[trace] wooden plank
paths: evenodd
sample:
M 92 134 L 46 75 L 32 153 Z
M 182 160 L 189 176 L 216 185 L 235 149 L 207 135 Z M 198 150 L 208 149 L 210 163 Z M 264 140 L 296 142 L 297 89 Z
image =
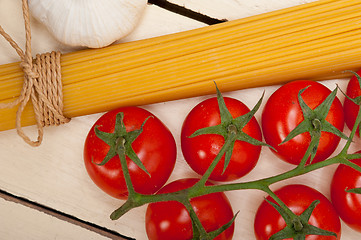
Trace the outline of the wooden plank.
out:
M 52 229 L 60 225 L 68 226 L 65 228 L 60 230 L 66 230 L 67 228 L 74 229 L 79 229 L 79 232 L 83 231 L 90 235 L 92 231 L 93 235 L 92 239 L 102 239 L 125 240 L 130 239 L 114 231 L 107 229 L 102 226 L 96 225 L 90 222 L 87 222 L 76 217 L 53 209 L 51 207 L 40 204 L 21 197 L 15 196 L 7 192 L 0 190 L 0 199 L 5 201 L 3 205 L 1 200 L 0 202 L 0 206 L 1 217 L 0 222 L 9 219 L 13 220 L 4 224 L 4 229 L 0 232 L 0 236 L 9 236 L 10 234 L 15 235 L 9 231 L 10 227 L 13 227 L 17 225 L 24 225 L 25 228 L 37 229 L 38 222 L 43 222 L 49 218 L 50 227 L 46 226 L 45 227 L 39 226 L 39 229 Z M 25 213 L 23 217 L 27 217 L 25 220 L 18 216 L 20 212 Z M 44 233 L 43 236 L 56 234 L 56 231 L 48 233 Z M 29 224 L 29 220 L 37 222 Z M 19 236 L 25 233 L 15 233 Z M 74 230 L 70 230 L 72 236 Z M 31 214 L 30 218 L 26 213 L 27 213 Z M 1 210 L 6 208 L 6 210 L 2 211 Z M 40 240 L 46 237 L 41 237 Z M 70 235 L 68 233 L 64 235 Z
M 0 132 L 0 189 L 33 202 L 46 206 L 54 210 L 120 233 L 138 240 L 147 240 L 144 224 L 144 217 L 145 207 L 138 208 L 128 213 L 118 221 L 110 221 L 109 214 L 124 202 L 109 197 L 96 187 L 87 175 L 83 165 L 82 155 L 83 143 L 89 129 L 101 114 L 95 114 L 72 119 L 69 124 L 57 127 L 50 127 L 45 130 L 45 140 L 39 148 L 28 147 L 17 135 L 15 130 Z M 269 1 L 263 0 L 252 1 L 240 0 L 227 1 L 207 0 L 174 0 L 173 2 L 214 17 L 234 19 L 293 5 L 305 3 L 311 1 L 293 0 L 288 1 L 276 0 Z M 204 26 L 203 24 L 163 10 L 150 4 L 138 28 L 131 35 L 120 41 L 129 41 L 157 36 Z M 227 193 L 235 211 L 240 210 L 243 215 L 236 220 L 236 230 L 234 239 L 254 239 L 253 228 L 254 214 L 265 194 L 255 191 L 236 192 Z M 159 117 L 170 129 L 178 143 L 182 122 L 189 110 L 197 103 L 208 96 L 144 106 Z M 23 46 L 23 34 L 22 26 L 17 22 L 22 20 L 18 1 L 4 0 L 0 2 L 0 24 Z M 290 166 L 278 160 L 266 147 L 262 153 L 260 161 L 255 170 L 245 177 L 242 181 L 250 180 L 272 175 L 287 170 Z M 57 43 L 42 26 L 34 22 L 33 27 L 34 37 L 33 52 L 43 52 L 58 49 L 64 52 L 77 50 Z M 316 188 L 329 196 L 329 182 L 335 167 L 330 167 L 304 176 L 293 179 L 287 183 L 312 183 Z M 238 98 L 251 108 L 256 102 L 258 97 L 266 90 L 266 99 L 278 86 L 230 92 L 225 95 Z M 178 158 L 175 171 L 171 177 L 170 181 L 183 177 L 198 176 L 190 170 L 183 158 L 178 144 Z M 13 50 L 1 38 L 0 43 L 0 63 L 19 61 Z M 361 235 L 344 226 L 342 240 L 358 239 Z M 49 226 L 50 221 L 42 221 L 50 229 L 47 236 L 39 239 L 56 238 L 56 230 Z M 8 207 L 9 203 L 0 199 L 1 217 L 8 217 L 12 214 L 1 210 Z M 339 83 L 341 87 L 345 87 L 345 81 L 326 81 L 325 84 L 331 88 L 335 88 L 335 82 Z M 23 211 L 23 206 L 14 203 L 10 203 L 12 211 Z M 29 214 L 29 221 L 37 221 L 38 217 L 49 218 L 36 214 Z M 34 127 L 26 127 L 26 132 L 33 136 L 37 135 Z M 35 233 L 29 232 L 30 236 L 37 237 Z M 10 226 L 7 231 L 16 230 Z M 281 183 L 273 187 L 281 186 L 286 183 Z M 260 112 L 256 115 L 259 120 Z
M 230 0 L 226 1 L 212 0 L 170 0 L 170 2 L 180 5 L 197 12 L 216 18 L 221 19 L 225 18 L 231 20 L 242 18 L 255 15 L 272 11 L 285 8 L 316 1 L 317 0 L 289 0 L 285 1 L 279 0 L 254 0 L 250 1 L 244 0 Z
M 30 240 L 49 239 L 80 240 L 78 239 L 97 240 L 101 240 L 112 239 L 101 235 L 95 232 L 52 216 L 31 208 L 25 206 L 19 203 L 17 203 L 0 198 L 0 238 L 5 239 Z

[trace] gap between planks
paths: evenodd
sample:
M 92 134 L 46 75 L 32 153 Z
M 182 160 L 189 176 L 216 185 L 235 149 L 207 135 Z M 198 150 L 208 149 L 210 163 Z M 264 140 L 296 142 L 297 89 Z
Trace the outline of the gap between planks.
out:
M 148 4 L 152 4 L 164 9 L 172 12 L 192 19 L 206 24 L 211 25 L 220 23 L 228 21 L 226 20 L 228 19 L 220 19 L 214 18 L 210 16 L 205 15 L 199 12 L 196 12 L 192 10 L 176 4 L 170 2 L 166 0 L 148 0 Z
M 60 220 L 65 221 L 96 233 L 107 238 L 117 240 L 134 240 L 133 238 L 129 238 L 114 231 L 98 225 L 80 219 L 76 217 L 62 212 L 44 205 L 34 202 L 22 197 L 16 196 L 6 191 L 0 190 L 0 198 L 4 199 L 4 200 L 22 205 L 41 212 L 56 218 Z

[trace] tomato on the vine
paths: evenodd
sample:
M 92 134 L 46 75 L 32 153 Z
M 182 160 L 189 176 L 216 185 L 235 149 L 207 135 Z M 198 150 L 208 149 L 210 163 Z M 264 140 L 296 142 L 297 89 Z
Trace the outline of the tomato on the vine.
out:
M 355 123 L 358 112 L 360 108 L 361 107 L 347 98 L 345 98 L 344 105 L 345 122 L 349 129 L 352 129 Z M 358 78 L 357 78 L 355 74 L 350 80 L 347 86 L 346 95 L 351 98 L 353 99 L 357 97 L 361 96 L 361 90 Z M 357 135 L 360 135 L 359 130 L 358 128 Z M 361 75 L 361 70 L 357 74 Z
M 307 223 L 321 229 L 329 231 L 337 234 L 337 238 L 333 236 L 311 235 L 306 235 L 306 240 L 331 240 L 340 239 L 341 233 L 341 225 L 339 217 L 331 202 L 320 192 L 310 187 L 303 185 L 294 184 L 285 186 L 279 189 L 274 192 L 288 207 L 293 213 L 299 216 L 310 206 L 310 204 L 316 200 L 320 201 L 313 210 Z M 268 202 L 264 200 L 259 207 L 256 214 L 254 224 L 255 235 L 257 240 L 268 240 L 273 235 L 286 227 L 286 223 L 278 211 Z M 269 195 L 266 199 L 273 202 L 275 202 Z
M 224 136 L 217 134 L 206 134 L 190 137 L 197 130 L 221 124 L 221 119 L 219 105 L 216 97 L 204 100 L 193 108 L 189 113 L 184 121 L 181 133 L 181 146 L 184 157 L 190 167 L 199 174 L 203 175 L 216 157 L 225 143 Z M 219 181 L 229 181 L 238 179 L 251 171 L 256 165 L 260 156 L 261 146 L 252 144 L 245 141 L 235 140 L 234 147 L 228 166 L 223 173 L 224 168 L 225 156 L 219 162 L 209 178 L 209 179 Z M 234 119 L 250 112 L 249 108 L 240 101 L 229 97 L 224 97 L 224 102 L 230 114 Z M 242 132 L 259 141 L 262 141 L 262 134 L 258 122 L 253 116 L 248 123 L 243 127 Z
M 90 130 L 86 138 L 84 149 L 84 161 L 87 172 L 96 185 L 108 194 L 116 198 L 123 199 L 127 198 L 128 193 L 120 161 L 118 154 L 113 157 L 104 165 L 99 165 L 107 155 L 110 148 L 108 144 L 96 136 L 95 129 L 96 128 L 103 132 L 111 133 L 115 130 L 116 117 L 118 113 L 124 114 L 123 121 L 127 133 L 128 132 L 135 131 L 143 128 L 139 136 L 131 143 L 131 147 L 139 158 L 148 172 L 143 171 L 138 165 L 127 156 L 126 159 L 131 178 L 135 191 L 144 194 L 153 194 L 165 184 L 173 170 L 176 159 L 176 144 L 173 136 L 169 130 L 155 115 L 144 109 L 137 107 L 125 107 L 113 110 L 106 113 L 97 120 Z
M 192 224 L 190 216 L 184 205 L 176 201 L 169 201 L 163 202 L 152 203 L 148 205 L 146 213 L 146 230 L 149 240 L 190 240 L 193 236 Z M 214 193 L 192 198 L 190 202 L 204 229 L 208 232 L 214 231 L 228 223 L 233 219 L 233 211 L 228 199 L 224 193 Z M 164 186 L 158 193 L 170 193 L 192 187 L 200 179 L 190 178 L 185 179 L 179 179 Z M 219 240 L 231 240 L 234 232 L 234 222 L 232 225 L 226 229 L 214 239 Z
M 302 133 L 283 143 L 287 136 L 305 119 L 298 98 L 300 90 L 305 89 L 301 95 L 304 102 L 308 107 L 312 111 L 319 107 L 322 103 L 331 93 L 329 89 L 323 85 L 314 81 L 301 80 L 288 83 L 282 86 L 271 95 L 264 107 L 262 115 L 262 129 L 266 143 L 272 146 L 275 150 L 271 149 L 278 157 L 287 162 L 293 164 L 298 165 L 305 154 L 308 147 L 311 141 L 311 136 L 309 132 Z M 313 162 L 323 161 L 331 155 L 337 147 L 340 141 L 340 137 L 327 131 L 321 131 L 321 135 L 319 140 L 319 144 Z M 342 104 L 336 96 L 331 105 L 328 113 L 325 119 L 328 123 L 341 133 L 344 126 L 344 118 Z
M 339 165 L 334 174 L 331 184 L 331 199 L 334 206 L 343 221 L 351 227 L 357 231 L 361 232 L 361 194 L 346 191 L 357 188 L 361 188 L 361 172 L 358 171 L 346 165 Z M 359 166 L 361 166 L 361 159 L 356 159 L 351 161 Z

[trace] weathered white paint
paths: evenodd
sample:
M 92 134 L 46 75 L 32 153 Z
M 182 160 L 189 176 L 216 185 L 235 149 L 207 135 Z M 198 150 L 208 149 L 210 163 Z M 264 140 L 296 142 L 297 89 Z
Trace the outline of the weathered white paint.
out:
M 63 126 L 46 128 L 45 133 L 45 140 L 39 148 L 32 148 L 26 145 L 16 134 L 16 130 L 11 130 L 0 133 L 0 189 L 31 200 L 85 220 L 119 232 L 120 233 L 141 240 L 147 239 L 144 229 L 144 217 L 145 207 L 133 210 L 117 221 L 111 221 L 108 216 L 113 210 L 119 206 L 122 202 L 107 196 L 95 186 L 89 178 L 84 168 L 82 156 L 83 142 L 90 127 L 101 114 L 96 114 L 72 119 L 70 123 Z M 227 1 L 213 0 L 174 0 L 174 2 L 200 12 L 219 18 L 235 19 L 312 1 L 296 0 L 231 0 Z M 34 210 L 25 209 L 17 204 L 7 202 L 0 199 L 0 222 L 13 217 L 11 213 L 19 211 L 23 213 L 22 217 L 12 219 L 13 225 L 8 224 L 5 231 L 0 227 L 0 239 L 21 239 L 17 226 L 21 225 L 28 234 L 35 239 L 56 239 L 58 233 L 56 228 L 57 224 L 65 225 L 64 232 L 75 233 L 80 230 L 70 224 L 54 223 L 59 221 L 38 220 L 50 218 L 39 213 L 34 214 Z M 135 31 L 121 42 L 147 38 L 196 28 L 205 26 L 203 24 L 163 10 L 155 6 L 149 5 L 140 25 Z M 240 191 L 227 193 L 233 205 L 234 211 L 242 210 L 242 215 L 236 219 L 236 230 L 234 239 L 254 239 L 253 230 L 253 218 L 259 203 L 263 200 L 264 194 L 256 191 Z M 159 117 L 170 128 L 179 144 L 179 135 L 183 119 L 192 107 L 208 96 L 144 106 Z M 0 23 L 20 45 L 24 45 L 24 34 L 19 1 L 4 0 L 0 2 Z M 291 167 L 277 159 L 268 149 L 264 148 L 256 169 L 246 176 L 243 181 L 269 176 L 286 170 Z M 66 52 L 76 50 L 60 44 L 55 41 L 42 26 L 33 21 L 33 53 L 55 50 Z M 287 181 L 287 183 L 300 183 L 311 184 L 326 195 L 329 195 L 329 182 L 335 167 L 329 167 L 313 173 Z M 272 87 L 243 90 L 225 94 L 239 99 L 251 107 L 257 102 L 257 98 L 266 90 L 266 99 L 278 86 Z M 178 159 L 175 170 L 170 180 L 190 176 L 196 176 L 184 162 L 179 145 L 178 147 Z M 18 61 L 18 57 L 4 40 L 0 38 L 0 64 Z M 49 229 L 45 236 L 40 237 L 34 233 L 32 222 L 41 222 L 45 229 Z M 361 236 L 344 226 L 342 240 L 357 239 Z M 345 81 L 336 80 L 324 82 L 329 88 L 334 88 L 337 81 L 344 88 Z M 27 127 L 26 131 L 35 137 L 35 127 Z M 259 120 L 260 111 L 256 116 Z M 276 187 L 286 183 L 279 183 Z M 102 237 L 97 237 L 93 239 L 102 239 Z
M 3 200 L 5 199 L 0 198 L 0 239 L 34 240 L 45 239 L 70 240 L 103 240 L 110 239 L 94 232 L 62 220 L 39 211 L 14 202 Z

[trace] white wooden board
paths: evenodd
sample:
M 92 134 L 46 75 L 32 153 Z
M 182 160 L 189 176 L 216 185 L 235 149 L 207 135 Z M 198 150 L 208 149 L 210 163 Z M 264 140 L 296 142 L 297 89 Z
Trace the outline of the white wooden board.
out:
M 14 202 L 7 201 L 1 198 L 0 199 L 0 239 L 32 240 L 46 239 L 69 240 L 107 240 L 111 239 L 81 227 L 59 219 L 39 211 Z
M 85 170 L 82 157 L 83 143 L 89 129 L 101 114 L 95 114 L 72 119 L 71 123 L 57 127 L 50 127 L 45 130 L 45 138 L 43 144 L 37 148 L 28 147 L 17 135 L 15 130 L 0 132 L 0 189 L 22 197 L 84 220 L 102 226 L 138 240 L 146 240 L 144 221 L 145 207 L 133 210 L 117 221 L 111 221 L 108 216 L 115 208 L 119 207 L 122 202 L 106 195 L 93 184 Z M 173 2 L 214 17 L 221 18 L 235 19 L 312 1 L 294 0 L 257 0 L 253 1 L 245 0 L 174 0 Z M 144 16 L 137 29 L 130 35 L 119 42 L 147 38 L 206 26 L 203 24 L 163 10 L 155 6 L 149 5 Z M 235 211 L 242 210 L 242 217 L 238 217 L 236 221 L 235 239 L 254 239 L 253 228 L 253 220 L 255 211 L 264 197 L 263 193 L 255 191 L 227 192 Z M 144 107 L 159 117 L 171 130 L 178 143 L 182 121 L 193 106 L 208 96 L 194 98 L 150 105 Z M 10 0 L 0 0 L 0 23 L 22 47 L 24 43 L 24 33 L 19 1 Z M 268 149 L 264 148 L 256 169 L 242 179 L 245 181 L 273 175 L 291 168 L 290 166 L 277 159 Z M 54 40 L 40 24 L 33 22 L 33 53 L 55 50 L 66 52 L 77 50 L 60 44 Z M 287 183 L 300 183 L 311 184 L 327 196 L 329 196 L 329 182 L 335 167 L 331 166 L 313 173 L 287 181 Z M 278 86 L 272 87 L 242 90 L 224 94 L 239 99 L 251 107 L 255 104 L 265 89 L 267 98 Z M 178 145 L 178 158 L 175 171 L 171 177 L 170 181 L 183 177 L 196 176 L 184 161 Z M 4 40 L 0 39 L 0 64 L 17 61 L 19 60 L 15 53 Z M 28 224 L 26 218 L 36 220 L 43 217 L 30 211 L 25 211 L 25 217 L 13 219 L 19 225 L 24 225 L 24 231 L 33 234 L 32 230 L 33 226 Z M 5 202 L 0 199 L 0 209 L 1 213 L 0 218 L 7 218 L 11 215 L 10 211 L 17 211 L 23 207 L 16 204 Z M 354 232 L 344 225 L 342 240 L 360 239 L 361 234 Z M 18 239 L 21 235 L 14 236 L 15 228 L 9 227 L 1 233 L 0 239 Z M 336 82 L 345 87 L 346 82 L 341 80 L 323 82 L 333 90 Z M 58 234 L 50 229 L 46 237 L 38 237 L 35 239 L 55 239 Z M 36 133 L 34 127 L 26 127 L 26 131 L 33 137 Z M 53 224 L 48 221 L 42 221 L 45 225 Z M 286 183 L 282 182 L 273 187 L 277 187 Z M 256 116 L 259 120 L 260 111 Z M 9 211 L 1 211 L 3 209 L 9 209 Z M 67 228 L 72 229 L 72 225 Z
M 308 3 L 316 1 L 314 0 L 251 0 L 253 1 L 247 0 L 196 0 L 171 0 L 170 2 L 180 5 L 182 5 L 197 12 L 200 12 L 209 16 L 220 19 L 227 18 L 225 19 L 232 20 L 242 18 L 259 14 L 268 12 L 293 6 Z

